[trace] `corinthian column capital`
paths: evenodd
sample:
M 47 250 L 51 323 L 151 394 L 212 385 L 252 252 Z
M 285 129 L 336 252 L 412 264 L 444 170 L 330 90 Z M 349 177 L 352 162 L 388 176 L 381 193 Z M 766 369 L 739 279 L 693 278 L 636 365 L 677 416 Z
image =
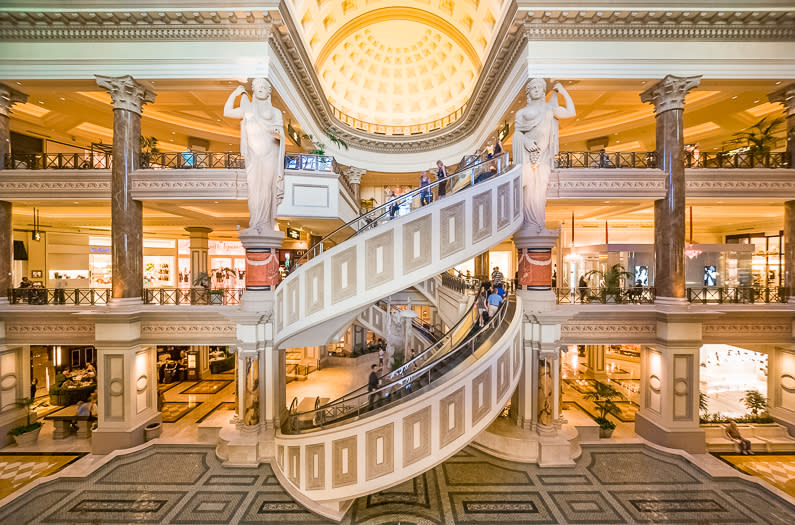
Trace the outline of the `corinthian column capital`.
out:
M 654 104 L 657 115 L 672 109 L 684 109 L 685 97 L 691 89 L 696 87 L 700 84 L 701 76 L 683 77 L 668 75 L 665 78 L 650 87 L 640 95 L 641 101 Z
M 17 103 L 26 103 L 29 96 L 11 87 L 6 84 L 0 83 L 0 115 L 8 117 L 10 115 L 12 106 Z
M 154 102 L 156 95 L 151 89 L 139 82 L 129 75 L 118 77 L 111 77 L 96 75 L 97 84 L 108 92 L 112 98 L 114 109 L 123 109 L 128 110 L 140 115 L 144 104 Z
M 366 173 L 366 169 L 355 167 L 349 167 L 344 171 L 344 175 L 347 177 L 348 181 L 352 184 L 360 184 L 362 176 Z
M 791 84 L 784 86 L 768 95 L 768 98 L 771 103 L 782 103 L 788 116 L 792 116 L 795 115 L 795 83 L 791 83 Z

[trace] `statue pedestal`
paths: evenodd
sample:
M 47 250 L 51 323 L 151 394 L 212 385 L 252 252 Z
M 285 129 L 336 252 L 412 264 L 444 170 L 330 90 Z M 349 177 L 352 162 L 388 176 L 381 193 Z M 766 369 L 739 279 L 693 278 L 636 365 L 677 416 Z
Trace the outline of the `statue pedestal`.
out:
M 259 312 L 272 309 L 273 291 L 280 281 L 278 250 L 281 246 L 285 234 L 279 231 L 270 231 L 264 232 L 247 229 L 239 232 L 239 237 L 246 251 L 246 288 L 241 303 L 241 310 L 252 312 Z

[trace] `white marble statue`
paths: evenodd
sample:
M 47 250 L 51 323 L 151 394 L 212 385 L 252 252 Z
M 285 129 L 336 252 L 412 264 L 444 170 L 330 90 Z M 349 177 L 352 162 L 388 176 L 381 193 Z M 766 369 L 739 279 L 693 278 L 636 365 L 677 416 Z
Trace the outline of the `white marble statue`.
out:
M 554 158 L 558 151 L 558 119 L 574 117 L 576 113 L 571 97 L 559 82 L 554 85 L 552 98 L 546 102 L 546 83 L 544 79 L 534 78 L 526 85 L 527 105 L 516 113 L 515 122 L 515 132 L 513 138 L 513 152 L 514 162 L 523 164 L 524 226 L 534 226 L 538 230 L 545 229 L 545 214 L 546 192 L 550 174 L 554 164 Z M 564 97 L 565 107 L 558 104 L 557 97 L 558 92 Z
M 387 333 L 386 366 L 389 370 L 393 359 L 395 352 L 405 352 L 405 324 L 400 311 L 396 310 L 390 313 L 388 317 Z
M 241 119 L 241 131 L 240 148 L 245 160 L 248 187 L 249 231 L 260 233 L 273 233 L 277 206 L 283 200 L 284 188 L 283 182 L 285 145 L 282 112 L 271 105 L 271 85 L 265 78 L 257 78 L 252 81 L 252 100 L 246 95 L 244 86 L 238 86 L 229 96 L 224 107 L 224 116 Z M 235 99 L 241 94 L 239 107 L 234 107 Z

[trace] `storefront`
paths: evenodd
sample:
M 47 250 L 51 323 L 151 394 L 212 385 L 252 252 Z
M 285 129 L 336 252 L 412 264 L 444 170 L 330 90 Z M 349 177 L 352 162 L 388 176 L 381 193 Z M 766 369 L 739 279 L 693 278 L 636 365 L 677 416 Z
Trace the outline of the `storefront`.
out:
M 763 396 L 767 397 L 768 356 L 767 354 L 725 344 L 704 344 L 700 350 L 700 391 L 707 396 L 707 413 L 712 414 L 719 414 L 726 417 L 742 417 L 749 413 L 744 401 L 747 391 L 757 391 Z
M 50 394 L 50 404 L 63 406 L 73 404 L 79 401 L 87 401 L 90 395 L 96 391 L 96 349 L 92 346 L 53 346 L 31 345 L 30 349 L 31 365 L 31 380 L 35 380 L 36 392 L 31 388 L 31 397 L 40 397 Z
M 783 286 L 783 267 L 784 263 L 783 248 L 783 231 L 771 234 L 762 233 L 726 235 L 726 244 L 750 245 L 752 251 L 751 270 L 751 284 L 756 287 L 770 287 Z

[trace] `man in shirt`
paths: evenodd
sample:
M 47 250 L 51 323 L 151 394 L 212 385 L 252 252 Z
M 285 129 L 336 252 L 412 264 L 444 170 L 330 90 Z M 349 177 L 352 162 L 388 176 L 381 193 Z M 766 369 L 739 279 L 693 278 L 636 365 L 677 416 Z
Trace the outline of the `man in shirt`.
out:
M 377 365 L 373 364 L 371 367 L 371 372 L 369 376 L 368 383 L 368 392 L 370 392 L 369 400 L 369 404 L 371 408 L 374 406 L 376 398 L 378 394 L 375 392 L 378 388 L 379 381 L 377 371 L 376 373 Z
M 492 273 L 491 278 L 493 286 L 496 288 L 502 287 L 502 284 L 504 279 L 504 275 L 499 271 L 499 267 L 495 266 Z
M 488 312 L 489 318 L 493 318 L 496 313 L 498 308 L 503 300 L 500 294 L 498 293 L 497 288 L 494 288 L 489 296 L 487 300 L 488 304 Z

